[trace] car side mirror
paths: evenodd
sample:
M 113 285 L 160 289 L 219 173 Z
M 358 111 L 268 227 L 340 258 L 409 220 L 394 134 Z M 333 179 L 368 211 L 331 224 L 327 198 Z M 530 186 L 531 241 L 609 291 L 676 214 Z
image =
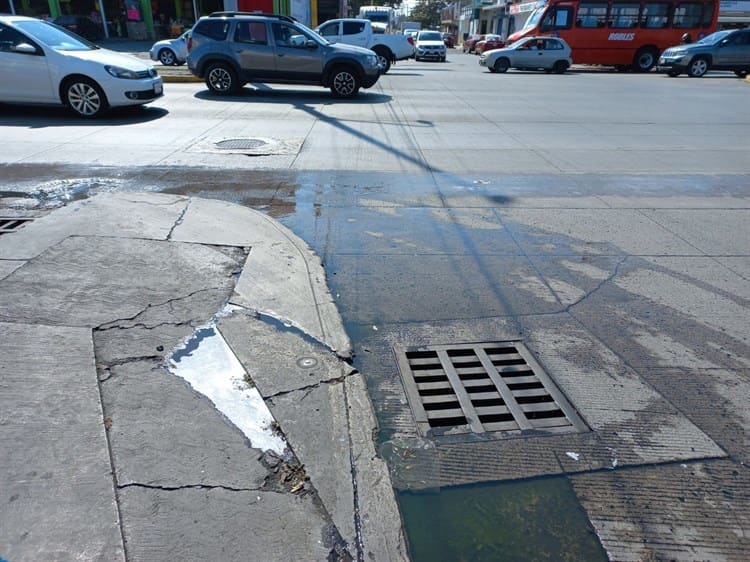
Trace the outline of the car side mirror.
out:
M 36 48 L 32 45 L 27 43 L 21 43 L 17 45 L 11 50 L 18 53 L 34 55 L 38 52 Z
M 312 50 L 313 50 L 317 49 L 318 45 L 315 41 L 311 40 L 307 40 L 305 45 L 307 49 Z

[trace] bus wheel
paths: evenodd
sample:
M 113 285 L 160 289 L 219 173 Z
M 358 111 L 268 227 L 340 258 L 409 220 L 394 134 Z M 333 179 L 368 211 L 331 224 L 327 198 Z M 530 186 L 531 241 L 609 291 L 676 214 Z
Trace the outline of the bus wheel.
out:
M 695 57 L 690 63 L 688 70 L 688 75 L 691 77 L 702 77 L 707 71 L 709 67 L 709 61 L 704 57 Z
M 655 66 L 657 58 L 657 53 L 653 48 L 647 47 L 643 47 L 636 52 L 633 61 L 633 67 L 636 72 L 648 72 Z
M 494 71 L 500 73 L 504 73 L 509 69 L 510 65 L 509 60 L 504 57 L 500 57 L 494 62 L 493 67 Z

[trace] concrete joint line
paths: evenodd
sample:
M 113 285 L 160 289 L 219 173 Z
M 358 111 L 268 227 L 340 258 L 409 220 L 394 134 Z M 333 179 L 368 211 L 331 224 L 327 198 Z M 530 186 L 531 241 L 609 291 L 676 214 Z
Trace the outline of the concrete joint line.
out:
M 349 450 L 353 497 L 353 509 L 357 558 L 357 562 L 364 562 L 365 558 L 365 551 L 360 512 L 360 508 L 358 482 L 356 466 L 356 459 L 354 455 L 354 445 L 352 437 L 352 432 L 351 421 L 349 411 L 349 403 L 346 385 L 344 385 L 343 390 L 344 402 L 347 424 L 347 430 L 349 441 Z

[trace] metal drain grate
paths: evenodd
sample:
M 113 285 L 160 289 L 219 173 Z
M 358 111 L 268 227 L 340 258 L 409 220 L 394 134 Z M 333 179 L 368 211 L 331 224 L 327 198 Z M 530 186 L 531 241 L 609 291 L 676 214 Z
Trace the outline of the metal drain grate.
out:
M 587 427 L 564 396 L 530 353 L 520 342 L 495 342 L 448 346 L 429 346 L 396 350 L 405 390 L 420 433 L 434 435 L 499 432 L 519 432 L 525 430 L 540 430 L 548 432 L 586 431 Z
M 26 224 L 33 221 L 33 219 L 27 218 L 8 218 L 0 217 L 0 235 L 7 233 L 13 232 L 17 230 Z
M 221 141 L 215 143 L 218 148 L 223 149 L 243 150 L 260 148 L 268 144 L 267 141 L 259 139 L 229 139 Z

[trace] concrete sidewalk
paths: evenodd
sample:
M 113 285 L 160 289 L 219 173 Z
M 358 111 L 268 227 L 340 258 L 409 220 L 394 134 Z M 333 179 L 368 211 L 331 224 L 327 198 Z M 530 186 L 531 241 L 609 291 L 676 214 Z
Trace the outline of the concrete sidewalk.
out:
M 0 498 L 0 557 L 12 562 L 47 560 L 406 560 L 408 555 L 388 471 L 374 448 L 375 419 L 362 376 L 346 362 L 352 351 L 317 256 L 294 234 L 262 213 L 224 202 L 158 194 L 106 194 L 68 205 L 0 237 Z M 244 422 L 265 408 L 271 411 L 259 427 L 246 429 Z M 218 345 L 230 350 L 225 361 L 210 351 Z M 238 365 L 226 376 L 225 364 Z

